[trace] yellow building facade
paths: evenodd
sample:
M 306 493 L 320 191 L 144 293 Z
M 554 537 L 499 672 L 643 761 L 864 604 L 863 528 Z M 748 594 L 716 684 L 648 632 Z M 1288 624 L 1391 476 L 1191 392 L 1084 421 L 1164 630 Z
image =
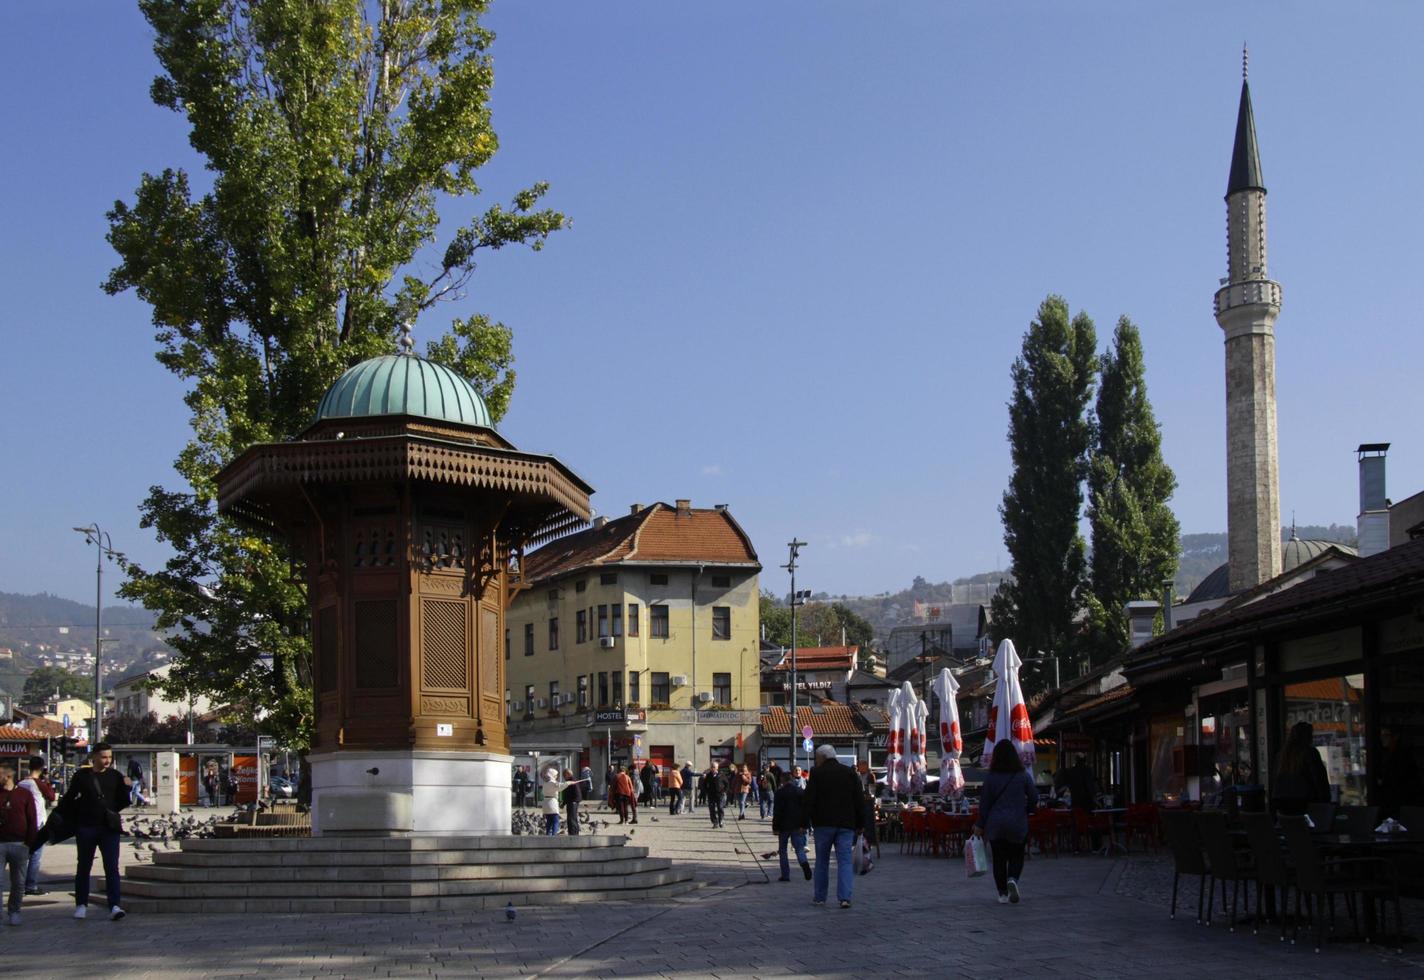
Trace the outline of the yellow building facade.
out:
M 507 709 L 511 744 L 518 765 L 532 768 L 541 760 L 563 757 L 570 766 L 589 765 L 600 789 L 606 765 L 653 762 L 661 768 L 690 761 L 700 770 L 712 759 L 741 762 L 754 752 L 759 719 L 759 565 L 753 545 L 725 507 L 698 509 L 683 499 L 674 504 L 635 505 L 628 515 L 551 542 L 525 558 L 524 589 L 514 598 L 506 618 Z

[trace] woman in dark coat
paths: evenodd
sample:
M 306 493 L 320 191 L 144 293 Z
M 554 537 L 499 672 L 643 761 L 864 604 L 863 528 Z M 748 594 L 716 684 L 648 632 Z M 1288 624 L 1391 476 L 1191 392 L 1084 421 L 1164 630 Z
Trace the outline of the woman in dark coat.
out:
M 1281 751 L 1272 790 L 1272 799 L 1277 814 L 1303 815 L 1311 803 L 1331 803 L 1331 794 L 1327 771 L 1313 743 L 1313 725 L 1300 721 L 1293 726 Z
M 1019 880 L 1022 874 L 1028 827 L 1028 814 L 1037 804 L 1037 789 L 1031 776 L 1026 772 L 1012 742 L 1008 739 L 997 742 L 992 754 L 990 768 L 983 781 L 980 798 L 980 812 L 973 831 L 976 837 L 987 837 L 992 850 L 993 872 L 1000 904 L 1020 902 Z
M 566 769 L 563 775 L 568 784 L 562 792 L 567 818 L 567 824 L 566 831 L 567 835 L 574 836 L 579 834 L 579 810 L 583 797 L 585 785 L 581 779 L 576 779 L 572 772 Z

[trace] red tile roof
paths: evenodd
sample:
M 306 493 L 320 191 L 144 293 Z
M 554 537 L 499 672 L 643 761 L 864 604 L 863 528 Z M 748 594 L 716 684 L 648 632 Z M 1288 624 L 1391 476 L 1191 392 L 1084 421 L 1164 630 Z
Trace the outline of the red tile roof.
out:
M 798 648 L 796 652 L 796 663 L 798 671 L 827 670 L 843 669 L 848 670 L 854 668 L 859 650 L 859 646 L 836 646 L 832 647 Z M 787 656 L 773 669 L 787 671 L 791 670 L 791 657 L 789 651 Z
M 813 739 L 832 737 L 859 737 L 867 733 L 868 728 L 861 724 L 856 713 L 848 705 L 826 701 L 817 705 L 824 710 L 818 712 L 807 706 L 797 706 L 797 733 L 805 726 L 810 725 L 813 732 Z M 791 731 L 788 725 L 788 713 L 784 707 L 774 706 L 763 711 L 761 718 L 762 736 L 789 736 Z
M 761 569 L 749 537 L 725 509 L 692 509 L 682 512 L 664 503 L 656 503 L 640 511 L 555 540 L 526 556 L 525 574 L 531 583 L 551 580 L 582 569 L 623 563 L 735 565 Z
M 43 741 L 46 736 L 41 732 L 31 729 L 21 728 L 11 725 L 0 725 L 0 741 Z

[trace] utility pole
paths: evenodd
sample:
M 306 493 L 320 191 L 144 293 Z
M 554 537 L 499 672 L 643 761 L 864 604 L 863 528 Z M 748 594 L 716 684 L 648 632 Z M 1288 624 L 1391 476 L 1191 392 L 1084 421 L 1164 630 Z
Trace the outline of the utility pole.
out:
M 123 560 L 123 555 L 113 549 L 110 536 L 96 522 L 87 527 L 73 527 L 74 531 L 85 535 L 87 544 L 93 543 L 96 547 L 96 624 L 93 716 L 89 742 L 90 748 L 101 740 L 102 682 L 102 651 L 103 647 L 102 614 L 102 579 L 103 561 L 106 556 L 111 561 L 116 558 Z
M 790 572 L 791 588 L 792 642 L 791 651 L 792 666 L 789 717 L 791 765 L 795 769 L 797 754 L 797 738 L 800 734 L 797 728 L 797 715 L 796 710 L 798 677 L 797 664 L 797 609 L 801 598 L 796 589 L 796 573 L 799 550 L 807 544 L 794 538 L 789 544 L 789 562 L 782 567 Z

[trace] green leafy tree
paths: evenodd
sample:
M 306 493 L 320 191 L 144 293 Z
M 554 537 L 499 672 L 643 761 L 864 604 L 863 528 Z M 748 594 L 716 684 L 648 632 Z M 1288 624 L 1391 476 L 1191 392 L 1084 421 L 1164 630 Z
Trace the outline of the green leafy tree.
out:
M 462 299 L 483 253 L 518 243 L 538 249 L 566 218 L 540 206 L 543 183 L 515 193 L 510 207 L 491 206 L 436 242 L 439 201 L 477 195 L 476 172 L 498 148 L 489 113 L 492 34 L 480 24 L 484 0 L 305 0 L 299 4 L 242 0 L 140 0 L 162 71 L 150 89 L 155 102 L 182 115 L 208 172 L 202 182 L 175 168 L 143 176 L 132 202 L 118 202 L 109 213 L 109 240 L 120 258 L 103 287 L 113 295 L 131 289 L 152 307 L 159 361 L 183 382 L 194 435 L 175 460 L 182 489 L 153 488 L 141 508 L 143 521 L 175 554 L 161 570 L 131 566 L 121 594 L 157 612 L 157 626 L 179 654 L 163 690 L 170 697 L 208 694 L 238 721 L 266 712 L 264 726 L 296 748 L 308 744 L 312 716 L 308 607 L 284 541 L 217 516 L 214 477 L 220 468 L 253 442 L 290 439 L 311 422 L 318 399 L 347 366 L 394 349 L 399 327 L 447 300 Z M 471 379 L 497 420 L 507 408 L 514 384 L 510 328 L 479 313 L 454 318 L 426 355 Z
M 1022 349 L 1011 370 L 1013 391 L 1009 406 L 1009 439 L 1013 471 L 1000 508 L 1006 548 L 1011 562 L 1010 574 L 992 600 L 995 638 L 1012 637 L 1024 658 L 1039 653 L 1060 656 L 1065 677 L 1076 657 L 1074 622 L 1086 569 L 1086 547 L 1078 528 L 1092 427 L 1086 412 L 1093 394 L 1097 364 L 1095 327 L 1084 313 L 1071 317 L 1066 301 L 1052 294 L 1042 303 L 1023 340 Z M 1023 676 L 1029 687 L 1041 687 L 1052 679 L 1052 665 L 1026 663 Z
M 862 655 L 867 656 L 874 650 L 874 629 L 871 623 L 842 603 L 811 602 L 797 608 L 796 641 L 800 648 L 840 645 L 843 629 L 847 645 L 860 646 Z M 767 642 L 789 648 L 792 643 L 791 608 L 781 604 L 768 593 L 763 592 L 761 598 L 761 622 Z
M 32 671 L 25 680 L 20 701 L 27 705 L 40 705 L 54 698 L 57 691 L 61 699 L 74 698 L 92 701 L 95 691 L 93 677 L 56 667 L 39 667 Z
M 1117 324 L 1112 348 L 1101 357 L 1101 377 L 1096 406 L 1096 439 L 1088 472 L 1088 514 L 1092 537 L 1091 600 L 1088 604 L 1090 655 L 1109 658 L 1128 649 L 1128 621 L 1123 608 L 1128 601 L 1156 598 L 1164 583 L 1176 575 L 1180 526 L 1168 503 L 1176 488 L 1175 475 L 1161 455 L 1161 433 L 1147 395 L 1142 344 L 1138 328 L 1124 316 Z

